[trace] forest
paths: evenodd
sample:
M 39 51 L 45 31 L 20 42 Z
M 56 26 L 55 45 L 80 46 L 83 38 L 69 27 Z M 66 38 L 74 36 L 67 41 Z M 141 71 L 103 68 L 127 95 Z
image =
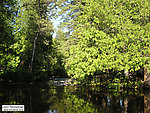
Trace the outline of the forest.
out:
M 12 81 L 13 82 L 45 81 L 54 78 L 58 78 L 65 77 L 77 80 L 72 84 L 93 85 L 101 85 L 110 88 L 119 87 L 136 88 L 140 88 L 145 84 L 150 85 L 150 0 L 1 0 L 0 3 L 0 81 L 3 83 Z M 54 29 L 52 19 L 56 19 L 60 16 L 62 21 L 57 29 Z M 54 32 L 56 32 L 56 37 L 53 37 Z M 67 28 L 67 32 L 63 30 Z

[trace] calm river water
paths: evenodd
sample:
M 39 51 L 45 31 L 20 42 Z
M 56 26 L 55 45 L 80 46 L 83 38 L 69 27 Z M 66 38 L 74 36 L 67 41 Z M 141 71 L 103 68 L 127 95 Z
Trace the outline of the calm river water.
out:
M 35 83 L 37 84 L 9 84 L 1 85 L 0 88 L 0 100 L 1 108 L 3 104 L 8 105 L 12 105 L 14 104 L 25 105 L 25 112 L 22 113 L 150 113 L 150 94 L 149 92 L 145 93 L 147 91 L 142 91 L 128 90 L 124 91 L 124 90 L 117 91 L 113 90 L 103 89 L 99 87 L 85 87 L 73 86 L 57 87 L 47 84 L 39 83 Z M 20 113 L 18 112 L 9 112 L 12 113 Z

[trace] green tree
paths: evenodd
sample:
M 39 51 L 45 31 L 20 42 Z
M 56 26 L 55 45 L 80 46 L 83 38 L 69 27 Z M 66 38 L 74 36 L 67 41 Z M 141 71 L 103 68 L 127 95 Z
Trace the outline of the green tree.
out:
M 68 39 L 66 37 L 65 33 L 60 29 L 58 29 L 56 34 L 56 38 L 53 38 L 54 48 L 53 52 L 54 52 L 53 56 L 55 59 L 55 65 L 53 69 L 54 71 L 54 75 L 61 76 L 66 76 L 66 74 L 65 67 L 64 67 L 66 60 L 65 62 L 66 58 L 66 53 L 68 49 L 68 45 L 67 42 L 68 44 Z
M 104 72 L 110 69 L 116 71 L 124 71 L 125 73 L 134 72 L 138 70 L 147 67 L 150 71 L 150 50 L 149 46 L 150 42 L 150 35 L 149 30 L 150 23 L 149 18 L 150 20 L 150 13 L 149 15 L 150 9 L 148 0 L 141 1 L 143 0 L 134 1 L 124 0 L 126 1 L 114 0 L 116 1 L 108 0 L 103 1 L 101 0 L 82 0 L 73 2 L 76 3 L 76 6 L 70 4 L 70 15 L 78 15 L 71 20 L 76 21 L 70 25 L 73 26 L 73 30 L 72 36 L 77 40 L 77 44 L 71 46 L 67 56 L 69 56 L 67 60 L 66 67 L 68 75 L 72 76 L 76 78 L 83 78 L 90 75 L 93 75 L 98 72 Z M 78 7 L 79 11 L 75 11 L 74 7 Z M 68 6 L 65 7 L 68 8 Z
M 65 33 L 60 29 L 57 30 L 56 38 L 54 38 L 55 46 L 63 57 L 67 56 L 66 55 L 66 51 L 68 50 L 68 43 L 67 45 L 68 41 L 67 36 L 66 37 Z M 64 59 L 65 61 L 65 58 Z
M 51 65 L 52 62 L 50 58 L 52 47 L 52 35 L 53 31 L 52 26 L 53 28 L 51 21 L 50 22 L 47 12 L 48 14 L 48 9 L 49 5 L 51 2 L 44 0 L 31 0 L 33 1 L 27 0 L 21 0 L 19 4 L 20 8 L 20 12 L 19 13 L 17 18 L 16 16 L 16 23 L 17 21 L 16 28 L 16 32 L 15 34 L 17 42 L 16 45 L 17 45 L 16 48 L 17 49 L 19 50 L 18 54 L 20 54 L 20 58 L 21 62 L 20 61 L 20 66 L 21 70 L 23 68 L 34 73 L 45 72 L 50 71 Z
M 12 47 L 15 41 L 14 38 L 14 31 L 13 26 L 15 22 L 14 18 L 17 14 L 18 11 L 17 10 L 16 5 L 15 7 L 16 1 L 14 0 L 1 0 L 0 3 L 0 76 L 3 73 L 8 71 L 9 70 L 15 71 L 16 67 L 17 67 L 19 62 L 19 58 L 16 53 L 16 52 Z

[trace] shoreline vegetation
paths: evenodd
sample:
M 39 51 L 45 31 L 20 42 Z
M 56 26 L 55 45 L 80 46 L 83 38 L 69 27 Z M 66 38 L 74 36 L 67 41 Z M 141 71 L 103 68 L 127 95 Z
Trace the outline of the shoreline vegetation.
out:
M 98 86 L 113 89 L 125 89 L 129 88 L 138 89 L 150 89 L 150 12 L 150 4 L 149 0 L 135 0 L 131 1 L 127 0 L 72 0 L 59 0 L 55 1 L 45 0 L 2 0 L 0 3 L 0 78 L 1 84 L 10 83 L 26 83 L 44 81 L 52 82 L 55 86 L 79 85 L 84 86 Z M 62 21 L 56 30 L 51 19 L 57 20 L 59 17 Z M 56 33 L 56 37 L 52 37 L 54 33 Z M 63 29 L 67 29 L 65 33 Z
M 93 76 L 89 79 L 89 78 L 81 80 L 82 79 L 76 79 L 68 77 L 55 76 L 48 78 L 37 79 L 33 78 L 33 77 L 32 73 L 24 73 L 18 72 L 20 73 L 11 73 L 4 75 L 1 76 L 0 81 L 1 84 L 14 84 L 23 83 L 28 84 L 43 83 L 47 83 L 58 87 L 71 86 L 84 86 L 95 87 L 99 87 L 109 89 L 113 89 L 119 91 L 117 90 L 128 89 L 133 89 L 137 90 L 150 89 L 150 85 L 149 82 L 143 82 L 145 81 L 138 79 L 137 80 L 125 78 L 124 77 L 123 75 L 122 78 L 116 77 L 112 78 L 112 76 L 108 74 L 99 75 Z

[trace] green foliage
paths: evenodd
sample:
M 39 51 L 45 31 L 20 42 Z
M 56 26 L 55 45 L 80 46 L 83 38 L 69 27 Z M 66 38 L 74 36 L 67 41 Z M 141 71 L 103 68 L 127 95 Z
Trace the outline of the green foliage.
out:
M 90 76 L 111 70 L 120 73 L 122 72 L 127 73 L 135 72 L 140 69 L 146 68 L 150 71 L 150 26 L 150 9 L 148 0 L 136 0 L 131 1 L 127 0 L 123 1 L 119 0 L 73 0 L 69 1 L 65 0 L 60 0 L 55 4 L 55 2 L 44 0 L 8 0 L 0 2 L 0 65 L 0 74 L 9 71 L 24 70 L 32 72 L 37 75 L 42 72 L 45 77 L 46 72 L 50 75 L 66 74 L 65 70 L 70 77 L 77 78 L 83 82 Z M 67 27 L 69 32 L 63 33 L 59 28 L 56 38 L 52 40 L 53 27 L 48 15 L 48 14 L 52 14 L 52 8 L 60 8 L 57 16 L 62 15 L 64 21 L 60 27 L 64 28 Z
M 1 1 L 0 4 L 0 24 L 1 22 L 0 29 L 1 29 L 0 36 L 0 74 L 9 71 L 15 71 L 13 72 L 25 70 L 28 72 L 33 72 L 34 74 L 38 74 L 37 79 L 39 75 L 40 77 L 40 73 L 47 73 L 52 76 L 53 72 L 54 65 L 53 58 L 53 52 L 54 48 L 52 38 L 53 28 L 52 23 L 49 19 L 48 14 L 50 10 L 48 9 L 51 5 L 49 4 L 52 2 L 45 0 L 13 0 L 7 0 L 5 1 Z
M 18 66 L 19 58 L 16 54 L 16 52 L 12 47 L 15 41 L 14 38 L 13 32 L 14 16 L 16 15 L 17 11 L 15 8 L 16 8 L 15 3 L 17 1 L 13 0 L 6 0 L 4 1 L 0 1 L 0 75 L 5 72 L 9 70 L 15 71 L 16 67 Z
M 17 23 L 16 32 L 16 36 L 18 45 L 22 45 L 20 49 L 19 46 L 17 46 L 20 51 L 21 49 L 21 55 L 20 53 L 21 60 L 23 65 L 19 65 L 21 66 L 27 70 L 31 70 L 30 69 L 35 73 L 44 71 L 48 71 L 49 65 L 50 67 L 51 62 L 49 57 L 52 46 L 52 35 L 50 34 L 52 31 L 52 23 L 49 21 L 46 13 L 47 13 L 48 2 L 47 2 L 44 0 L 39 0 L 41 1 L 36 0 L 30 1 L 31 0 L 27 1 L 21 0 L 19 6 L 20 4 L 21 9 L 19 13 L 19 15 L 16 19 Z M 18 29 L 19 27 L 19 31 Z
M 75 5 L 76 3 L 77 10 L 74 9 L 74 4 L 69 4 L 70 6 L 70 14 L 75 15 L 71 21 L 75 21 L 71 25 L 73 29 L 72 37 L 76 40 L 77 44 L 73 45 L 69 48 L 68 54 L 68 58 L 66 64 L 66 68 L 69 76 L 76 78 L 86 78 L 86 76 L 93 75 L 97 72 L 104 72 L 109 69 L 116 71 L 134 72 L 142 68 L 147 67 L 150 69 L 150 56 L 149 58 L 150 52 L 150 47 L 149 49 L 150 41 L 150 35 L 149 31 L 150 21 L 149 22 L 150 17 L 149 13 L 150 11 L 149 2 L 145 0 L 131 1 L 127 0 L 123 1 L 114 0 L 116 1 L 108 0 L 103 1 L 101 0 L 84 0 L 80 1 L 74 1 Z M 69 8 L 67 4 L 65 8 Z
M 68 49 L 68 40 L 65 36 L 65 33 L 60 29 L 58 29 L 56 34 L 56 38 L 53 38 L 54 49 L 53 50 L 53 57 L 55 61 L 55 63 L 53 67 L 54 73 L 52 74 L 59 76 L 66 76 L 66 74 L 65 70 L 64 65 L 66 61 L 65 61 L 67 57 L 66 56 L 66 52 Z

